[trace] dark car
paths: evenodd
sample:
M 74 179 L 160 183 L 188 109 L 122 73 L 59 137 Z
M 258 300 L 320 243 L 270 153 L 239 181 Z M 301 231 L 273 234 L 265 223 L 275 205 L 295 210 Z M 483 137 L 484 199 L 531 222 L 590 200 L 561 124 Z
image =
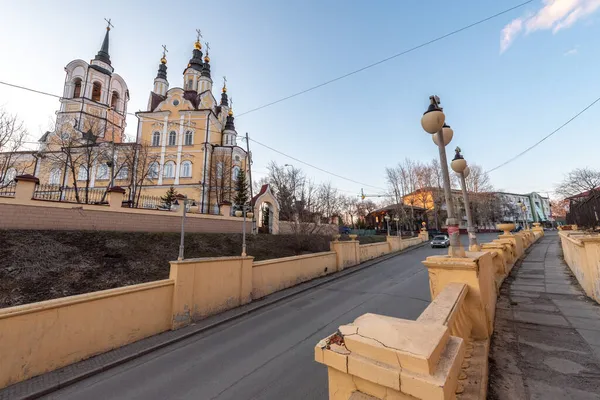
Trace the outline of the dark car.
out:
M 434 236 L 431 242 L 431 247 L 433 248 L 440 247 L 445 248 L 449 247 L 450 243 L 449 239 L 447 236 L 443 235 L 437 235 L 439 236 Z
M 339 228 L 339 233 L 342 234 L 346 234 L 344 235 L 350 234 L 351 230 L 349 227 L 342 226 L 340 227 Z

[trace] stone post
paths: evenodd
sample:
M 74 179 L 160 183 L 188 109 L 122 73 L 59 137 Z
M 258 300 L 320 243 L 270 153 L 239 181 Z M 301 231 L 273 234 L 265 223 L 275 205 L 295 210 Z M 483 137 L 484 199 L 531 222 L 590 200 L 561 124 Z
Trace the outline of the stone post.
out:
M 36 187 L 39 183 L 39 179 L 33 175 L 27 174 L 25 175 L 20 175 L 14 178 L 15 183 L 16 181 L 15 194 L 15 200 L 22 203 L 29 203 L 33 199 L 34 193 Z
M 341 271 L 346 268 L 360 264 L 360 254 L 359 241 L 357 240 L 341 241 L 337 241 L 330 242 L 330 250 L 336 252 L 336 262 L 337 272 Z
M 466 284 L 469 288 L 465 303 L 473 324 L 472 334 L 475 339 L 485 339 L 490 338 L 492 333 L 497 295 L 495 281 L 495 269 L 491 253 L 487 252 L 469 252 L 465 258 L 459 258 L 447 256 L 430 256 L 423 263 L 428 269 L 431 296 L 434 300 L 448 283 L 455 282 Z
M 220 204 L 220 214 L 224 216 L 230 217 L 231 215 L 232 202 L 225 201 L 221 203 Z
M 402 250 L 402 241 L 401 237 L 395 236 L 387 236 L 386 240 L 389 246 L 390 250 L 390 252 L 397 252 L 401 250 Z
M 107 192 L 108 194 L 108 201 L 110 209 L 117 211 L 121 209 L 123 200 L 126 192 L 124 188 L 117 186 L 110 187 Z

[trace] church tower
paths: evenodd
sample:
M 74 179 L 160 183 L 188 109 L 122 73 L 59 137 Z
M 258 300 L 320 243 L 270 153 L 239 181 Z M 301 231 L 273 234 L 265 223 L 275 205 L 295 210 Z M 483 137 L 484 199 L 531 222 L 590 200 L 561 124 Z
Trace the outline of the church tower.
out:
M 110 57 L 109 50 L 110 31 L 112 26 L 109 19 L 105 34 L 100 49 L 94 58 L 88 63 L 80 59 L 72 60 L 65 68 L 66 75 L 63 94 L 60 100 L 60 108 L 57 114 L 55 133 L 73 130 L 82 134 L 91 132 L 99 142 L 103 141 L 119 143 L 125 141 L 124 132 L 126 125 L 127 104 L 129 100 L 129 93 L 127 85 L 121 76 L 115 73 Z M 41 143 L 43 147 L 50 138 L 46 134 Z

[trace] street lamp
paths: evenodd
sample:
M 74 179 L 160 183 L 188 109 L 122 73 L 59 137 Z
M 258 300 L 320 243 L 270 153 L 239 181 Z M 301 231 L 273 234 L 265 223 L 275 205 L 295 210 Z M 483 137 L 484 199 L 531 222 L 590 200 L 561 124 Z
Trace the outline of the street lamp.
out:
M 390 236 L 390 225 L 389 220 L 390 222 L 390 216 L 386 214 L 384 218 L 387 224 L 387 236 Z
M 469 251 L 481 251 L 477 241 L 475 230 L 472 217 L 466 184 L 466 179 L 468 176 L 470 171 L 466 161 L 460 153 L 462 151 L 458 146 L 455 151 L 456 153 L 454 158 L 451 164 L 451 168 L 456 172 L 460 179 L 467 220 L 468 227 L 467 229 L 469 240 Z
M 523 227 L 524 231 L 527 227 L 526 212 L 527 208 L 525 204 L 520 200 L 519 200 L 517 204 L 520 208 L 522 211 L 522 215 Z
M 235 215 L 238 217 L 242 217 L 243 214 L 243 233 L 242 252 L 241 256 L 244 257 L 247 255 L 246 252 L 246 217 L 252 219 L 254 215 L 255 214 L 251 211 L 252 207 L 249 205 L 244 205 L 240 206 L 241 210 L 239 210 L 235 211 Z
M 395 216 L 397 217 L 394 217 L 394 221 L 396 222 L 397 234 L 398 237 L 402 236 L 400 235 L 399 224 L 399 217 Z
M 423 115 L 421 122 L 423 129 L 427 132 L 437 137 L 434 140 L 438 146 L 444 185 L 444 190 L 448 216 L 446 224 L 448 228 L 448 232 L 450 239 L 449 255 L 455 257 L 464 257 L 465 253 L 460 243 L 458 221 L 455 217 L 455 210 L 451 190 L 449 173 L 445 148 L 452 138 L 453 132 L 449 125 L 445 125 L 445 115 L 442 108 L 439 106 L 440 100 L 438 96 L 434 95 L 430 97 L 430 104 L 427 110 Z
M 188 201 L 187 195 L 183 195 L 182 201 L 183 205 L 183 209 L 181 227 L 180 243 L 179 250 L 178 260 L 180 260 L 180 261 L 184 259 L 184 240 L 185 230 L 184 230 L 187 208 Z M 174 201 L 174 205 L 179 205 L 179 203 L 177 199 Z

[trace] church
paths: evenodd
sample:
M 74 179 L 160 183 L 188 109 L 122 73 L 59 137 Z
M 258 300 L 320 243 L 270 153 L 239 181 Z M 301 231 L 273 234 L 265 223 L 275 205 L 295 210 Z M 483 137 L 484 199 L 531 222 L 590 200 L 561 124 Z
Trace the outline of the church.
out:
M 63 92 L 53 131 L 45 133 L 39 140 L 39 149 L 11 155 L 12 164 L 1 179 L 5 186 L 17 175 L 28 173 L 37 176 L 47 192 L 57 191 L 60 200 L 65 200 L 65 193 L 76 191 L 77 202 L 84 202 L 81 192 L 103 191 L 112 186 L 127 188 L 130 205 L 144 207 L 149 198 L 156 199 L 164 195 L 171 186 L 180 194 L 187 196 L 191 201 L 193 213 L 219 214 L 221 204 L 231 202 L 235 195 L 234 186 L 240 171 L 248 172 L 250 154 L 238 144 L 238 136 L 224 78 L 219 101 L 214 97 L 208 42 L 204 54 L 199 31 L 187 66 L 180 77 L 181 87 L 170 87 L 167 71 L 166 47 L 163 51 L 145 111 L 136 112 L 138 123 L 135 142 L 127 141 L 125 134 L 127 110 L 130 94 L 125 80 L 115 72 L 109 51 L 111 25 L 109 20 L 99 52 L 89 63 L 79 59 L 71 61 L 65 68 L 66 75 Z M 146 206 L 153 207 L 157 204 L 154 200 Z

